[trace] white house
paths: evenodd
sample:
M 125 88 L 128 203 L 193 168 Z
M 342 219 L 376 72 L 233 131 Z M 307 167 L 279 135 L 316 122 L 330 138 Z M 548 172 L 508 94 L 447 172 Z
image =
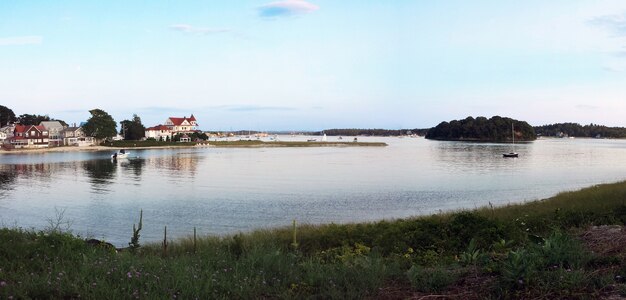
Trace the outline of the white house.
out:
M 50 146 L 59 146 L 63 144 L 63 136 L 62 131 L 66 128 L 58 121 L 42 121 L 39 125 L 44 127 L 48 132 L 49 136 L 49 142 Z
M 172 131 L 169 126 L 161 125 L 156 125 L 158 126 L 150 127 L 145 129 L 145 137 L 148 138 L 153 138 L 158 141 L 160 141 L 171 140 L 172 136 Z
M 83 127 L 66 127 L 62 132 L 63 141 L 63 145 L 72 146 L 90 146 L 94 144 L 94 138 L 86 136 L 82 128 Z
M 192 133 L 198 131 L 198 126 L 197 122 L 193 114 L 189 118 L 185 117 L 180 118 L 178 117 L 169 117 L 165 122 L 165 126 L 169 127 L 173 134 L 186 133 Z

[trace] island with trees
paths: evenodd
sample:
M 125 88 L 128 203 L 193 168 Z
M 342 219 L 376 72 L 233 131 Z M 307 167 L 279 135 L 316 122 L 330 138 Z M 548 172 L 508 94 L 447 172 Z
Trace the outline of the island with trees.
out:
M 536 135 L 533 127 L 526 122 L 504 117 L 494 116 L 488 120 L 486 117 L 468 117 L 462 120 L 453 120 L 449 122 L 442 122 L 435 127 L 430 129 L 425 137 L 428 139 L 439 140 L 463 141 L 500 142 L 509 142 L 513 140 L 512 127 L 515 135 L 515 141 L 532 141 L 536 139 Z
M 534 127 L 536 134 L 542 136 L 566 137 L 606 138 L 626 138 L 626 128 L 622 127 L 608 127 L 603 125 L 593 124 L 585 125 L 583 126 L 577 123 L 558 123 Z

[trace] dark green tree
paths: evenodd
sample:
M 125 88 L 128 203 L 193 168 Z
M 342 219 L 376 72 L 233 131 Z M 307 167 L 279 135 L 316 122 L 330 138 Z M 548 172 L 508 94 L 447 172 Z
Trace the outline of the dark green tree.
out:
M 142 123 L 140 118 L 135 113 L 132 120 L 125 120 L 120 122 L 121 127 L 120 129 L 120 133 L 124 138 L 126 140 L 140 140 L 145 137 L 145 127 Z
M 43 121 L 49 121 L 51 120 L 49 116 L 47 115 L 25 114 L 21 114 L 17 119 L 18 122 L 23 125 L 38 125 Z
M 7 107 L 0 105 L 0 127 L 5 126 L 10 123 L 12 123 L 16 121 L 16 117 L 13 111 Z
M 83 128 L 86 135 L 93 137 L 99 142 L 104 139 L 112 137 L 116 135 L 116 123 L 111 115 L 100 109 L 94 109 L 89 111 L 92 115 L 87 121 Z

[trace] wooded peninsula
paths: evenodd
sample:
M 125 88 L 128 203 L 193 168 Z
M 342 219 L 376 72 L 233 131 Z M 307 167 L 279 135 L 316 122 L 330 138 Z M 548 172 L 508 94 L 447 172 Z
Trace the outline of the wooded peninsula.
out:
M 495 116 L 489 119 L 485 117 L 468 117 L 462 120 L 453 120 L 449 122 L 442 122 L 435 127 L 429 130 L 425 137 L 428 139 L 439 140 L 481 141 L 488 142 L 509 142 L 513 140 L 513 130 L 515 141 L 531 141 L 536 139 L 536 135 L 533 127 L 526 122 L 505 117 Z

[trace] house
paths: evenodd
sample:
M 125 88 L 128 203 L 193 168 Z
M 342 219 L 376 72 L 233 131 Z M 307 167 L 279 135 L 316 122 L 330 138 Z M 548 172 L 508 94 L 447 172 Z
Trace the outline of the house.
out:
M 44 126 L 26 125 L 16 125 L 13 133 L 13 137 L 9 139 L 11 145 L 16 148 L 47 148 L 49 145 L 49 134 Z
M 62 132 L 63 141 L 63 145 L 72 146 L 89 146 L 94 145 L 94 141 L 93 137 L 86 136 L 82 128 L 83 127 L 66 127 Z
M 12 136 L 13 138 L 13 134 L 15 127 L 15 125 L 10 125 L 0 128 L 0 144 L 3 144 L 8 141 Z
M 39 125 L 44 127 L 48 132 L 49 136 L 49 145 L 52 146 L 59 146 L 63 145 L 63 138 L 62 131 L 66 128 L 58 121 L 42 121 Z
M 192 133 L 198 131 L 198 126 L 197 122 L 193 114 L 189 118 L 185 117 L 180 118 L 178 117 L 170 117 L 165 121 L 165 125 L 170 129 L 173 135 L 179 134 Z
M 172 136 L 172 131 L 169 126 L 161 125 L 161 124 L 156 126 L 147 128 L 145 130 L 145 137 L 148 138 L 153 138 L 158 141 L 162 141 L 171 140 Z

